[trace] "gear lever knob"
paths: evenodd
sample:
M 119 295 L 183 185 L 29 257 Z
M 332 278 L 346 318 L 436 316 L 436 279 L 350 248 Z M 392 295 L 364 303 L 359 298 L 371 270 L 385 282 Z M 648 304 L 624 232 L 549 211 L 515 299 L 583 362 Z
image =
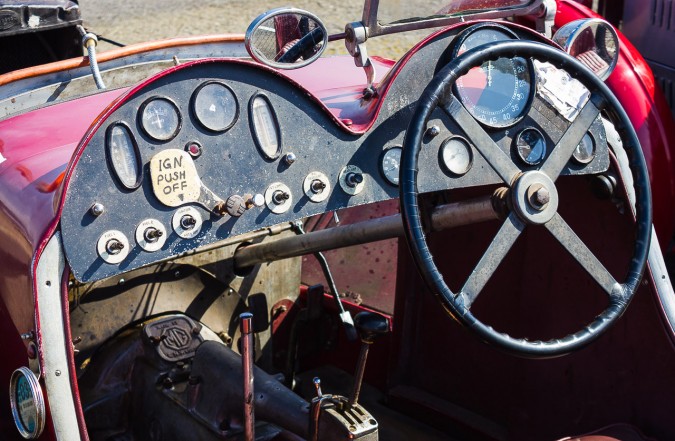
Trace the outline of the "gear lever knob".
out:
M 376 313 L 367 311 L 363 311 L 354 316 L 354 324 L 358 332 L 360 338 L 363 343 L 372 344 L 376 338 L 389 332 L 389 323 L 386 317 Z
M 379 314 L 372 312 L 364 311 L 357 314 L 354 318 L 354 325 L 362 341 L 360 354 L 358 359 L 356 372 L 352 392 L 348 402 L 349 406 L 355 405 L 358 401 L 359 396 L 365 370 L 369 346 L 372 344 L 377 337 L 387 333 L 389 330 L 389 323 L 387 318 Z

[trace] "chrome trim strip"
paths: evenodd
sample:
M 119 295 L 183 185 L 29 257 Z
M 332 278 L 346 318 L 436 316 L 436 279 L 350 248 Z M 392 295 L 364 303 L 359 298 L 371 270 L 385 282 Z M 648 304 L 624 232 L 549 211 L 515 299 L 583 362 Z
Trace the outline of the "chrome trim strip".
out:
M 62 311 L 61 280 L 65 265 L 60 233 L 56 232 L 45 248 L 41 256 L 36 269 L 37 285 L 36 299 L 37 307 L 37 321 L 39 346 L 43 360 L 42 370 L 52 422 L 57 440 L 64 441 L 74 441 L 81 440 L 80 433 L 69 372 L 69 361 L 67 356 L 66 341 L 70 341 L 70 337 L 65 335 L 64 320 Z

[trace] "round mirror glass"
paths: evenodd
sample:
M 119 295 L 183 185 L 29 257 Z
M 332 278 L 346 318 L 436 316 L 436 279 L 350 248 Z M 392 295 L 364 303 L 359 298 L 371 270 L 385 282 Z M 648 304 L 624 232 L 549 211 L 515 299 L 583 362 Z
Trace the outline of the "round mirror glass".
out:
M 245 43 L 247 49 L 252 58 L 264 64 L 281 69 L 295 69 L 306 65 L 316 60 L 326 48 L 328 35 L 325 27 L 317 17 L 305 11 L 296 9 L 282 8 L 264 13 L 253 21 L 246 32 Z

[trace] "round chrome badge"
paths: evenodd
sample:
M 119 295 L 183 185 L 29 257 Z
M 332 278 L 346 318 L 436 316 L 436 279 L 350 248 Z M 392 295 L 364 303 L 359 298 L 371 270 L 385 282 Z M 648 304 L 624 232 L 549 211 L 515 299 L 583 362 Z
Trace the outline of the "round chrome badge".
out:
M 10 401 L 13 418 L 16 426 L 21 435 L 27 439 L 35 439 L 40 436 L 45 426 L 45 405 L 44 398 L 41 387 L 37 378 L 33 372 L 27 367 L 21 367 L 13 372 L 10 381 Z

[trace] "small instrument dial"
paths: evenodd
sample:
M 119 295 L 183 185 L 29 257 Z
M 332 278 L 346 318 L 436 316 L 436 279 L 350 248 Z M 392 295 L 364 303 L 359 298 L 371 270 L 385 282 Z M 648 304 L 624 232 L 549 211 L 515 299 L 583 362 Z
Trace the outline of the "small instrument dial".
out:
M 198 88 L 194 94 L 193 103 L 193 111 L 196 118 L 203 127 L 213 132 L 220 133 L 225 131 L 232 127 L 236 121 L 239 111 L 237 99 L 231 89 L 223 83 L 217 82 L 207 82 Z
M 182 121 L 178 107 L 173 102 L 166 98 L 158 97 L 153 97 L 144 103 L 139 111 L 141 123 L 141 127 L 148 136 L 158 141 L 168 141 L 172 139 L 176 136 L 180 129 Z
M 392 185 L 397 186 L 399 185 L 399 179 L 400 163 L 402 151 L 402 147 L 396 146 L 384 151 L 381 157 L 380 166 L 380 170 L 386 181 Z
M 542 134 L 537 129 L 531 128 L 527 128 L 520 132 L 515 139 L 515 144 L 518 156 L 525 163 L 529 165 L 537 165 L 541 163 L 545 157 L 547 152 L 546 142 Z
M 442 144 L 439 151 L 439 159 L 443 168 L 452 174 L 458 176 L 464 175 L 471 169 L 473 161 L 473 155 L 472 150 L 469 144 L 465 139 L 458 136 L 447 138 Z

